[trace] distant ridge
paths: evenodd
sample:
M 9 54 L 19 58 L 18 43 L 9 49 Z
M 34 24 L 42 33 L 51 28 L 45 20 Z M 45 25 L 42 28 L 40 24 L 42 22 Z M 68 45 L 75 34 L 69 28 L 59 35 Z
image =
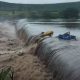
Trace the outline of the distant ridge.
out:
M 75 1 L 73 2 L 67 2 L 55 3 L 44 3 L 46 4 L 42 3 L 44 4 L 38 4 L 40 5 L 51 4 L 61 4 L 72 3 L 76 3 L 80 2 L 80 1 Z M 14 4 L 22 4 L 26 5 L 28 3 L 16 3 L 4 1 L 0 1 L 1 3 L 5 3 Z M 39 5 L 37 4 L 29 4 L 32 5 Z
M 76 2 L 60 3 L 54 4 L 22 4 L 12 3 L 4 2 L 0 1 L 0 11 L 11 11 L 13 10 L 17 11 L 15 10 L 20 11 L 45 11 L 43 10 L 48 11 L 55 11 L 56 13 L 56 11 L 60 12 L 65 9 L 71 7 L 73 7 L 79 9 L 80 12 L 80 1 Z

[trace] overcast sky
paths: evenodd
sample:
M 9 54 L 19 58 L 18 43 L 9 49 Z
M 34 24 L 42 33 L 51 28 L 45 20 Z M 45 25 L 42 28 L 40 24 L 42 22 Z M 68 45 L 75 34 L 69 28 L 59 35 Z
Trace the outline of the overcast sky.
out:
M 19 3 L 32 4 L 45 4 L 52 3 L 56 3 L 69 2 L 80 1 L 80 0 L 0 0 L 1 1 L 9 2 L 14 3 Z

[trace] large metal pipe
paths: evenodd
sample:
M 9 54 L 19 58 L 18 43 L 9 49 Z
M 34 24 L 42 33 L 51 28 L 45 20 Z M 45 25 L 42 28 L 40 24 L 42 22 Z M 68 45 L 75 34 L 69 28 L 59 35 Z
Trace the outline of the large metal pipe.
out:
M 35 34 L 33 30 L 32 32 L 33 28 L 34 27 L 30 27 L 26 20 L 27 19 L 21 19 L 23 20 L 19 20 L 16 24 L 16 27 L 17 35 L 19 38 L 20 39 L 26 44 L 30 42 L 31 38 L 32 38 L 36 35 Z
M 16 23 L 16 27 L 17 35 L 24 43 L 25 41 L 25 44 L 35 43 L 35 42 L 39 36 L 40 33 L 43 32 L 44 32 L 43 28 L 42 30 L 41 27 L 38 27 L 34 26 L 36 27 L 31 26 L 27 23 L 26 19 L 21 19 L 23 20 L 20 20 Z M 36 28 L 37 31 L 35 31 Z M 45 32 L 46 31 L 47 31 L 46 29 Z
M 65 41 L 61 41 L 55 38 L 56 39 L 52 38 L 48 38 L 50 39 L 47 39 L 42 42 L 40 42 L 42 43 L 38 45 L 36 53 L 41 60 L 44 61 L 45 61 L 45 62 L 53 74 L 53 78 L 55 78 L 55 80 L 80 80 L 80 48 L 79 46 L 75 44 L 76 45 L 72 45 L 74 44 L 74 41 L 68 41 L 70 42 Z
M 78 43 L 78 41 L 67 41 L 60 40 L 57 38 L 48 38 L 44 40 L 38 45 L 38 46 L 36 50 L 36 55 L 38 55 L 38 56 L 41 60 L 45 62 L 48 67 L 53 74 L 53 79 L 58 80 L 80 80 L 80 47 L 77 43 L 76 45 L 76 42 Z M 31 43 L 34 42 L 37 37 L 36 35 L 40 33 L 40 30 L 39 33 L 36 33 L 34 29 L 34 27 L 30 26 L 27 25 L 25 21 L 25 24 L 21 24 L 23 23 L 21 22 L 17 24 L 19 24 L 17 27 L 21 26 L 22 27 L 17 29 L 19 30 L 17 31 L 19 35 L 19 37 L 23 39 L 23 41 L 27 43 Z

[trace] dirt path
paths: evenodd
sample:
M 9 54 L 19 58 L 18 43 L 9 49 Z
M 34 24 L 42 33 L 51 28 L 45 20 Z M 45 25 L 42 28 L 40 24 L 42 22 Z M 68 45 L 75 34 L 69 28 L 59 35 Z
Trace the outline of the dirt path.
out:
M 4 23 L 0 23 L 0 68 L 4 67 L 5 66 L 12 66 L 14 69 L 14 80 L 52 80 L 50 75 L 51 75 L 47 69 L 45 67 L 39 60 L 37 57 L 32 55 L 34 52 L 34 48 L 35 50 L 36 45 L 27 47 L 27 48 L 22 45 L 18 45 L 18 42 L 16 38 L 14 26 L 11 25 L 6 22 L 2 22 Z

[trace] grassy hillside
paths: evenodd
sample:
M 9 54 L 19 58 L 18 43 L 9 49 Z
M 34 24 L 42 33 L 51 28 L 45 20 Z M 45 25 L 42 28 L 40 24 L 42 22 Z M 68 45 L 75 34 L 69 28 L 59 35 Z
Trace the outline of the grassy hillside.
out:
M 16 4 L 12 3 L 2 2 L 0 0 L 0 10 L 20 10 L 18 11 L 25 10 L 33 10 L 37 11 L 35 10 L 42 11 L 46 10 L 45 11 L 47 10 L 48 11 L 61 11 L 65 9 L 65 8 L 72 7 L 78 8 L 80 11 L 80 2 L 75 2 L 65 3 L 51 4 Z
M 14 14 L 14 16 L 17 15 L 24 17 L 24 16 L 31 17 L 35 17 L 35 13 L 38 17 L 44 16 L 45 17 L 48 16 L 49 12 L 52 12 L 50 13 L 49 18 L 51 14 L 52 16 L 53 14 L 53 18 L 55 18 L 56 16 L 59 17 L 60 16 L 60 12 L 61 12 L 67 8 L 71 7 L 76 8 L 79 10 L 80 13 L 80 2 L 75 2 L 65 3 L 51 4 L 17 4 L 13 3 L 1 2 L 0 0 L 0 15 L 4 15 L 2 14 L 6 15 L 11 16 Z M 45 15 L 46 13 L 46 16 Z

